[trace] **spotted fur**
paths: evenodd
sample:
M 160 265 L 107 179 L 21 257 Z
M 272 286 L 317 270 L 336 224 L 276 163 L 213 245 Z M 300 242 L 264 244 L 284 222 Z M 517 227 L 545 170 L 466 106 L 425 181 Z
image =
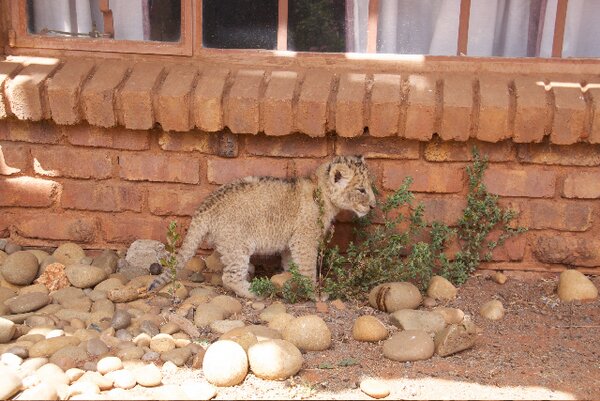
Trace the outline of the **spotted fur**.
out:
M 284 179 L 269 177 L 246 177 L 223 186 L 207 197 L 196 210 L 187 233 L 177 257 L 179 270 L 195 254 L 200 243 L 204 241 L 211 245 L 222 255 L 221 260 L 225 266 L 223 272 L 223 284 L 241 297 L 253 298 L 249 290 L 248 271 L 250 256 L 254 254 L 281 254 L 285 269 L 292 259 L 298 266 L 300 272 L 316 281 L 316 264 L 319 240 L 322 234 L 319 222 L 319 208 L 314 196 L 316 189 L 320 189 L 324 206 L 323 223 L 327 230 L 340 210 L 351 210 L 361 217 L 376 205 L 367 167 L 363 158 L 359 156 L 339 156 L 319 167 L 312 178 Z M 151 283 L 149 290 L 156 290 L 169 282 L 170 274 L 164 273 Z

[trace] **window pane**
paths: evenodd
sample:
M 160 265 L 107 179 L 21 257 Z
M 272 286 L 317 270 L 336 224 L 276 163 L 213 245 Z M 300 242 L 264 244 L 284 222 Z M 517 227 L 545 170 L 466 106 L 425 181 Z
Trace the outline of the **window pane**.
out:
M 288 50 L 320 52 L 346 52 L 346 0 L 289 0 L 288 39 Z
M 277 40 L 278 11 L 278 0 L 203 0 L 203 45 L 208 48 L 267 49 L 275 49 Z
M 99 0 L 28 0 L 28 33 L 55 37 L 112 38 L 122 40 L 162 41 L 175 42 L 179 41 L 181 36 L 181 0 L 109 0 L 109 10 L 102 12 Z M 109 22 L 105 27 L 105 21 Z
M 598 19 L 600 15 L 600 1 L 594 0 L 570 0 L 568 3 L 563 50 L 563 57 L 600 57 L 600 23 Z
M 380 0 L 379 11 L 377 41 L 377 52 L 382 53 L 409 54 L 445 55 L 455 55 L 457 48 L 458 29 L 460 9 L 460 0 Z

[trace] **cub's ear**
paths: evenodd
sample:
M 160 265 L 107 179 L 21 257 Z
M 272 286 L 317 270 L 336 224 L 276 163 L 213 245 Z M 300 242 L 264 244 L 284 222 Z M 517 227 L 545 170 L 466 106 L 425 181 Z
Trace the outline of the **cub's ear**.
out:
M 352 178 L 353 174 L 352 170 L 346 166 L 342 164 L 335 164 L 331 166 L 329 174 L 330 182 L 334 185 L 342 188 L 347 186 Z

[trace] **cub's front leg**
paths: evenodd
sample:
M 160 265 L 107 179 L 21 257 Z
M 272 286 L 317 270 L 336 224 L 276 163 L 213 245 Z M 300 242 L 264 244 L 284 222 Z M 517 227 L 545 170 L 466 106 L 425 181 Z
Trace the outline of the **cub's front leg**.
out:
M 292 238 L 289 244 L 290 255 L 293 262 L 298 266 L 298 270 L 301 274 L 310 278 L 316 286 L 317 278 L 316 268 L 318 253 L 318 241 L 315 237 L 314 233 L 304 232 L 298 232 Z

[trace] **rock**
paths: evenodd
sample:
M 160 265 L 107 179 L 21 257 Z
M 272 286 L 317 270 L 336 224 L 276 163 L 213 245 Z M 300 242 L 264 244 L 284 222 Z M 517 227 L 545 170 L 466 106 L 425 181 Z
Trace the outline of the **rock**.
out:
M 242 328 L 234 329 L 222 335 L 218 340 L 229 340 L 234 341 L 240 345 L 246 352 L 250 347 L 258 342 L 257 336 L 245 327 Z
M 462 324 L 464 317 L 464 312 L 461 310 L 456 308 L 442 307 L 437 307 L 432 312 L 438 314 L 443 317 L 446 324 Z
M 149 271 L 151 275 L 158 275 L 162 273 L 163 269 L 162 265 L 159 263 L 152 263 L 149 268 Z
M 423 306 L 428 307 L 434 307 L 437 305 L 437 301 L 436 300 L 428 296 L 423 299 Z
M 90 381 L 84 381 L 82 382 L 76 382 L 72 384 L 69 388 L 69 399 L 73 399 L 73 397 L 82 394 L 86 396 L 100 394 L 100 389 L 97 384 Z M 96 398 L 90 396 L 89 399 Z
M 104 376 L 96 371 L 87 371 L 75 382 L 89 382 L 93 383 L 97 385 L 99 389 L 103 391 L 111 389 L 113 386 L 113 380 L 109 378 Z
M 201 283 L 205 281 L 206 279 L 204 275 L 200 272 L 194 272 L 190 275 L 189 280 L 195 283 Z
M 380 399 L 378 398 L 383 398 L 387 397 L 390 393 L 390 389 L 383 381 L 369 378 L 361 381 L 360 386 L 361 391 L 373 398 Z
M 81 288 L 89 288 L 94 286 L 107 278 L 107 274 L 103 269 L 93 266 L 77 264 L 67 265 L 65 272 L 71 284 L 76 287 Z
M 206 299 L 210 299 L 216 295 L 214 290 L 212 287 L 208 287 L 200 286 L 201 287 L 197 287 L 190 290 L 189 296 L 192 297 L 198 296 L 202 297 L 206 297 Z
M 1 250 L 0 251 L 0 266 L 2 266 L 2 265 L 7 257 L 8 257 L 8 254 L 5 252 Z
M 69 380 L 63 370 L 58 366 L 52 363 L 47 363 L 40 367 L 36 370 L 36 374 L 40 377 L 51 382 L 52 383 L 56 383 L 69 384 Z
M 53 301 L 63 305 L 63 303 L 68 302 L 74 299 L 82 298 L 86 296 L 82 289 L 73 287 L 67 287 L 56 291 L 52 293 Z
M 107 299 L 102 299 L 93 303 L 91 307 L 91 311 L 92 313 L 101 312 L 111 315 L 116 312 L 115 311 L 115 307 L 114 303 Z
M 15 314 L 20 313 L 24 313 L 37 310 L 45 306 L 50 303 L 51 299 L 47 294 L 39 292 L 35 292 L 17 296 L 5 301 L 5 303 L 9 308 L 11 312 Z
M 119 358 L 123 361 L 140 360 L 143 356 L 145 353 L 144 349 L 137 347 L 134 346 L 119 350 L 116 355 Z
M 72 368 L 65 371 L 65 374 L 69 380 L 69 383 L 72 383 L 80 378 L 85 372 L 84 370 L 77 368 Z
M 22 358 L 12 353 L 6 352 L 4 352 L 4 353 L 0 355 L 0 363 L 4 364 L 5 365 L 16 369 L 17 368 L 22 364 L 23 360 Z
M 0 400 L 8 400 L 20 390 L 22 385 L 22 379 L 15 373 L 9 368 L 0 365 Z
M 242 383 L 248 372 L 248 359 L 244 350 L 240 345 L 235 342 L 228 340 L 220 340 L 210 345 L 206 351 L 203 361 L 203 370 L 205 378 L 212 384 L 218 386 L 232 386 Z
M 222 334 L 226 333 L 231 330 L 237 328 L 244 327 L 244 322 L 240 320 L 218 320 L 211 323 L 210 327 L 213 332 L 217 334 Z
M 205 270 L 206 266 L 204 261 L 201 257 L 193 256 L 186 264 L 184 268 L 193 272 L 201 272 Z
M 277 330 L 281 333 L 289 323 L 291 321 L 295 319 L 295 316 L 292 315 L 287 313 L 280 313 L 278 314 L 273 316 L 268 324 L 268 327 L 272 329 Z
M 499 300 L 491 300 L 482 305 L 479 311 L 481 316 L 487 319 L 492 320 L 499 320 L 503 318 L 505 313 L 504 308 L 502 304 Z
M 58 350 L 50 357 L 49 361 L 59 366 L 63 370 L 67 370 L 81 364 L 89 359 L 88 355 L 84 349 L 78 346 L 67 346 Z
M 191 400 L 209 400 L 213 398 L 217 395 L 217 391 L 215 387 L 208 383 L 199 383 L 196 382 L 192 383 L 186 383 L 181 386 L 183 393 Z
M 37 259 L 39 264 L 40 264 L 49 256 L 51 256 L 48 253 L 42 250 L 35 249 L 31 249 L 26 251 L 34 255 Z
M 108 278 L 97 284 L 94 288 L 94 290 L 98 291 L 102 291 L 106 292 L 117 289 L 122 289 L 124 286 L 120 280 L 118 278 L 112 277 L 113 278 Z
M 20 288 L 20 289 L 18 293 L 19 295 L 23 295 L 31 293 L 40 293 L 49 294 L 49 290 L 42 284 L 34 284 Z
M 395 311 L 390 316 L 390 322 L 396 326 L 404 330 L 421 330 L 433 334 L 438 332 L 446 326 L 446 322 L 442 316 L 436 313 L 425 311 L 406 309 Z
M 78 263 L 80 264 L 87 265 L 91 265 L 93 261 L 93 258 L 86 256 L 87 257 L 83 257 Z
M 502 285 L 503 283 L 504 285 L 507 280 L 507 276 L 501 272 L 499 272 L 499 271 L 494 274 L 493 279 L 495 282 Z
M 384 342 L 383 347 L 383 353 L 386 358 L 397 361 L 410 361 L 425 360 L 431 358 L 434 352 L 434 343 L 429 333 L 417 330 L 407 330 L 395 334 L 389 339 Z
M 13 254 L 22 250 L 22 246 L 19 245 L 11 242 L 8 242 L 5 246 L 4 251 L 9 255 Z
M 29 350 L 30 357 L 49 357 L 62 348 L 69 346 L 77 346 L 81 342 L 78 337 L 72 336 L 63 336 L 61 337 L 57 337 L 40 341 L 33 345 Z
M 306 351 L 321 351 L 329 348 L 331 344 L 331 332 L 324 321 L 319 317 L 315 315 L 307 315 L 292 320 L 282 333 L 284 339 L 292 343 L 301 350 Z
M 388 337 L 388 331 L 387 329 L 380 320 L 373 316 L 362 316 L 355 320 L 352 331 L 353 338 L 358 341 L 375 342 L 383 340 Z
M 127 390 L 133 388 L 137 383 L 134 374 L 128 370 L 123 369 L 119 370 L 110 372 L 107 376 L 113 380 L 113 384 L 115 388 L 119 388 Z
M 242 304 L 236 299 L 230 296 L 224 295 L 220 295 L 215 297 L 211 300 L 210 304 L 219 306 L 221 308 L 225 311 L 225 317 L 227 318 L 232 315 L 241 313 L 242 309 Z
M 133 372 L 136 380 L 139 385 L 146 387 L 154 387 L 160 385 L 162 382 L 162 373 L 156 365 L 152 364 L 148 364 L 140 368 L 135 369 Z
M 163 333 L 173 335 L 173 334 L 178 332 L 181 330 L 178 324 L 177 324 L 173 322 L 168 322 L 166 323 L 160 327 L 160 332 Z
M 576 270 L 565 270 L 560 274 L 557 292 L 560 299 L 565 302 L 591 300 L 598 298 L 598 290 L 592 281 L 587 278 L 584 274 Z
M 109 348 L 108 347 L 103 341 L 98 338 L 94 338 L 87 341 L 86 345 L 86 349 L 89 354 L 93 356 L 100 356 L 108 353 L 109 352 Z
M 97 366 L 97 371 L 101 374 L 106 374 L 110 372 L 117 371 L 123 368 L 123 362 L 118 358 L 113 356 L 109 356 L 103 358 L 98 361 Z
M 151 337 L 153 337 L 160 333 L 160 331 L 157 325 L 151 321 L 149 320 L 144 320 L 140 325 L 140 330 L 145 333 L 149 335 Z
M 2 265 L 0 271 L 3 277 L 8 283 L 22 286 L 31 284 L 38 274 L 39 264 L 37 258 L 31 253 L 24 251 L 19 251 L 9 255 Z
M 63 264 L 56 262 L 46 266 L 42 274 L 36 279 L 36 283 L 42 284 L 50 291 L 56 291 L 70 286 L 70 282 L 67 277 L 66 272 L 66 268 Z
M 394 312 L 401 309 L 416 309 L 421 303 L 422 297 L 417 287 L 410 283 L 404 282 L 395 282 L 391 283 L 381 284 L 372 289 L 369 295 L 369 302 L 371 306 L 385 312 Z
M 276 274 L 272 276 L 270 280 L 279 292 L 280 291 L 281 291 L 286 282 L 292 279 L 293 275 L 289 272 L 281 272 L 283 273 Z
M 436 334 L 434 342 L 435 344 L 435 351 L 438 356 L 446 356 L 474 347 L 476 340 L 476 327 L 470 322 L 466 324 L 452 324 Z
M 253 302 L 251 305 L 252 309 L 257 311 L 261 311 L 265 309 L 266 305 L 264 303 L 260 302 Z
M 157 361 L 160 359 L 160 354 L 156 352 L 152 351 L 148 351 L 142 356 L 141 360 L 146 362 Z
M 152 337 L 148 334 L 144 332 L 139 334 L 135 337 L 133 338 L 132 342 L 136 345 L 142 347 L 149 347 L 150 342 Z
M 72 243 L 66 243 L 61 245 L 53 252 L 52 256 L 60 263 L 66 266 L 72 264 L 80 263 L 78 262 L 86 256 L 84 251 L 79 245 Z
M 8 239 L 4 238 L 1 238 L 0 241 L 0 251 L 4 251 L 6 246 L 8 243 L 9 242 Z
M 25 359 L 29 357 L 29 353 L 28 348 L 26 348 L 22 346 L 15 345 L 10 347 L 5 350 L 5 353 L 11 353 L 23 359 Z
M 251 370 L 259 378 L 270 380 L 284 380 L 294 375 L 301 369 L 303 362 L 303 358 L 299 349 L 293 344 L 285 340 L 267 340 L 256 343 L 248 349 L 248 358 Z
M 4 344 L 9 342 L 13 337 L 15 335 L 16 329 L 15 323 L 7 319 L 0 317 L 0 344 Z
M 93 265 L 102 269 L 108 274 L 115 273 L 117 268 L 117 262 L 119 258 L 117 254 L 112 250 L 104 250 L 100 255 L 93 259 L 92 265 Z
M 216 251 L 215 251 L 204 260 L 207 272 L 212 272 L 214 273 L 223 271 L 224 265 L 221 261 L 221 255 Z
M 131 323 L 131 316 L 127 311 L 123 310 L 118 310 L 114 312 L 113 318 L 111 322 L 111 326 L 116 330 L 127 328 Z
M 202 304 L 197 307 L 194 316 L 194 323 L 197 327 L 201 328 L 209 326 L 212 322 L 224 319 L 226 314 L 225 310 L 221 307 L 217 305 L 211 303 L 209 304 Z
M 0 286 L 0 303 L 2 303 L 6 300 L 14 297 L 17 296 L 17 292 L 9 288 L 4 287 Z
M 456 298 L 457 292 L 457 288 L 449 281 L 443 277 L 439 276 L 433 276 L 430 281 L 427 293 L 428 296 L 437 300 L 452 300 Z
M 158 241 L 141 239 L 133 242 L 128 249 L 125 259 L 128 266 L 123 270 L 144 270 L 148 275 L 149 267 L 154 263 L 158 263 L 160 259 L 166 257 L 165 245 Z
M 169 351 L 175 348 L 175 342 L 172 336 L 164 333 L 161 333 L 156 335 L 151 339 L 149 347 L 153 351 L 161 353 Z
M 280 303 L 273 303 L 265 309 L 264 310 L 259 316 L 260 319 L 266 322 L 270 322 L 275 316 L 279 314 L 286 313 L 287 311 L 286 307 L 284 304 Z
M 49 382 L 44 381 L 34 387 L 27 389 L 21 393 L 19 399 L 28 400 L 57 400 L 59 399 L 57 390 L 55 385 L 49 383 Z
M 191 349 L 187 347 L 182 348 L 177 348 L 161 353 L 161 360 L 164 362 L 170 361 L 179 367 L 184 365 L 191 356 L 192 354 Z

